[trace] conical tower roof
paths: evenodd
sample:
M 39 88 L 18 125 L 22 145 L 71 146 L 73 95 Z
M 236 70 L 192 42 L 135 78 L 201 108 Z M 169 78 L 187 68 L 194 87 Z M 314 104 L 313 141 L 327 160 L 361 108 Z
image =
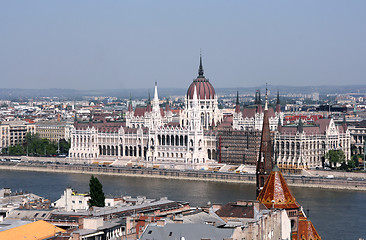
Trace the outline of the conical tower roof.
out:
M 321 240 L 321 238 L 311 221 L 301 214 L 301 215 L 299 218 L 298 230 L 296 234 L 297 234 L 298 239 L 313 240 Z
M 295 198 L 292 194 L 282 174 L 277 166 L 275 166 L 272 171 L 259 195 L 257 198 L 257 200 L 264 204 L 268 208 L 291 209 L 295 209 L 300 207 Z

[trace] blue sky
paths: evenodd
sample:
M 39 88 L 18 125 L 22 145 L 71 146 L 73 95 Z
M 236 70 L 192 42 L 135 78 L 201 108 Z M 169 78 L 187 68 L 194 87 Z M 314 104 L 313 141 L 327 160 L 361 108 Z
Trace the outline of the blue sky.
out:
M 202 49 L 205 76 L 209 78 L 214 87 L 252 87 L 264 84 L 297 86 L 362 84 L 366 83 L 366 1 L 309 0 L 305 1 L 174 1 L 85 1 L 48 1 L 0 1 L 0 76 L 1 88 L 60 88 L 93 89 L 145 88 L 153 86 L 156 80 L 160 87 L 186 88 L 197 75 L 200 49 Z

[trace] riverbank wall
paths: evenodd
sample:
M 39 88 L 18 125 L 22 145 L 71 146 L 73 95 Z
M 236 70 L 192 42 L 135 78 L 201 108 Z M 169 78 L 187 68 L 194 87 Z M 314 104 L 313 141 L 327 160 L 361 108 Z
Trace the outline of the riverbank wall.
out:
M 221 172 L 195 171 L 185 171 L 162 169 L 158 169 L 144 168 L 140 169 L 111 167 L 105 167 L 85 165 L 67 165 L 45 164 L 36 164 L 17 163 L 19 164 L 9 165 L 0 164 L 0 170 L 25 171 L 50 172 L 59 173 L 91 174 L 98 175 L 124 176 L 131 177 L 161 178 L 166 179 L 188 180 L 195 181 L 207 181 L 220 182 L 237 183 L 254 184 L 256 179 L 254 174 L 223 173 Z M 285 175 L 286 180 L 289 186 L 319 188 L 330 189 L 351 190 L 366 191 L 366 181 L 362 180 L 348 180 L 340 178 L 309 177 Z

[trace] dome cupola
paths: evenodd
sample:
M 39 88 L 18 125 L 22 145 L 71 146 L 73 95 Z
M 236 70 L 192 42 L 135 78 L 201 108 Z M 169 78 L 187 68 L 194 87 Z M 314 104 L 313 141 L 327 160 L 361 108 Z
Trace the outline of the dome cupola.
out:
M 187 98 L 189 99 L 193 99 L 194 90 L 195 86 L 197 90 L 197 98 L 200 99 L 214 99 L 215 93 L 215 91 L 213 87 L 209 81 L 204 76 L 204 72 L 202 64 L 202 58 L 200 55 L 200 64 L 198 72 L 198 76 L 191 84 L 188 89 L 187 94 Z

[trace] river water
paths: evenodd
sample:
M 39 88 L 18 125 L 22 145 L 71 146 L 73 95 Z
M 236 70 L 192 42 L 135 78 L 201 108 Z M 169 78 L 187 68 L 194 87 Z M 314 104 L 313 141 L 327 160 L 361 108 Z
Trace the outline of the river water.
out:
M 138 177 L 132 177 L 110 176 L 101 175 L 97 177 L 103 185 L 103 189 L 106 195 L 119 196 L 123 195 L 140 196 L 145 196 L 149 198 L 158 198 L 166 196 L 169 200 L 186 201 L 190 202 L 191 206 L 201 206 L 207 204 L 207 202 L 218 203 L 226 203 L 238 200 L 246 200 L 255 199 L 255 186 L 251 184 L 225 183 L 182 180 L 144 178 Z M 309 209 L 310 218 L 316 228 L 322 239 L 343 240 L 358 239 L 362 237 L 366 239 L 366 192 L 357 191 L 335 190 L 309 188 L 291 187 L 292 192 L 299 203 L 305 210 Z M 90 175 L 34 172 L 12 171 L 0 170 L 0 188 L 7 187 L 11 188 L 13 191 L 18 190 L 27 191 L 47 198 L 53 201 L 57 200 L 61 195 L 66 187 L 71 187 L 80 192 L 87 192 L 89 188 L 89 183 Z

